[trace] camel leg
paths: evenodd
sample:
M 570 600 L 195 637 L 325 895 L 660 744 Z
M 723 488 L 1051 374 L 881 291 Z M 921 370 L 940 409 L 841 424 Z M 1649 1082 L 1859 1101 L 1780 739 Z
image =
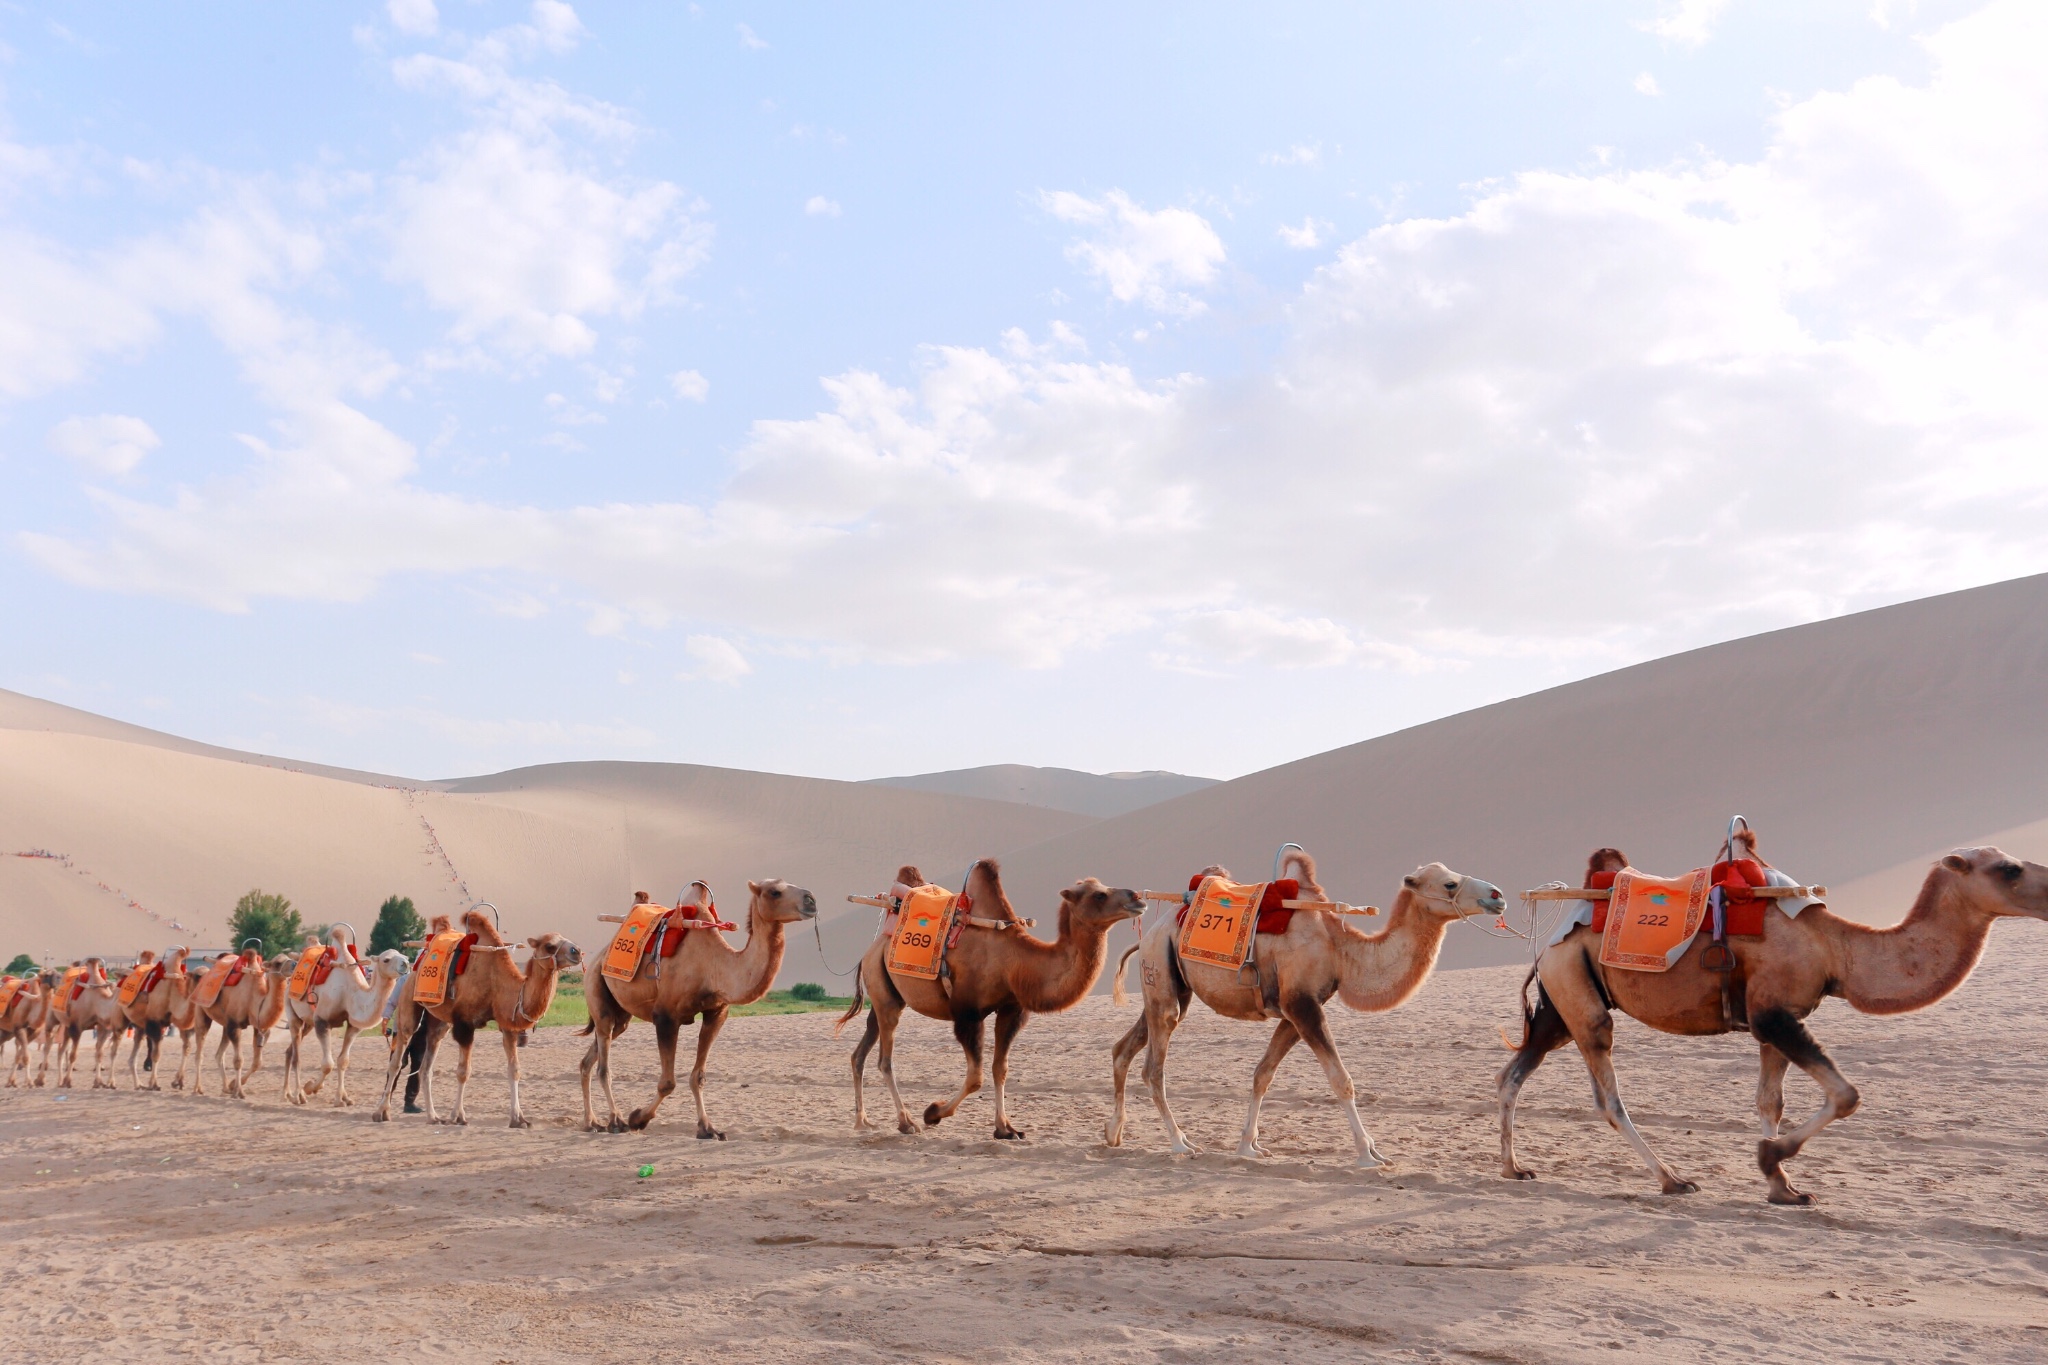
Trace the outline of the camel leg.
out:
M 851 1056 L 851 1063 L 855 1108 L 855 1131 L 866 1131 L 874 1126 L 867 1120 L 864 1099 L 864 1070 L 866 1059 L 875 1046 L 879 1035 L 879 1026 L 874 1011 L 870 1009 L 865 1020 L 862 1037 Z
M 1573 1028 L 1573 1034 L 1588 1068 L 1594 1091 L 1596 1105 L 1611 1126 L 1621 1133 L 1659 1182 L 1662 1192 L 1668 1195 L 1696 1193 L 1697 1185 L 1678 1176 L 1661 1161 L 1634 1125 L 1620 1096 L 1612 1061 L 1612 1016 L 1603 1006 L 1596 1021 Z
M 1549 1053 L 1569 1041 L 1571 1036 L 1563 1017 L 1547 996 L 1539 990 L 1537 1004 L 1525 1027 L 1525 1039 L 1497 1078 L 1497 1094 L 1500 1110 L 1502 1175 L 1508 1179 L 1533 1180 L 1536 1174 L 1518 1164 L 1514 1143 L 1515 1110 L 1520 1090 Z
M 724 1132 L 713 1128 L 709 1121 L 703 1091 L 709 1052 L 727 1017 L 727 1009 L 721 1006 L 701 1013 L 695 1062 L 690 1076 L 690 1086 L 696 1106 L 698 1122 L 697 1138 L 725 1140 Z
M 1247 1117 L 1237 1153 L 1240 1157 L 1264 1157 L 1272 1154 L 1258 1142 L 1262 1103 L 1279 1065 L 1300 1038 L 1298 1030 L 1284 1018 L 1276 1027 L 1265 1052 L 1255 1070 Z
M 1009 1049 L 1029 1017 L 1015 1001 L 996 1012 L 991 1073 L 995 1105 L 995 1120 L 994 1137 L 998 1139 L 1024 1139 L 1025 1133 L 1010 1124 L 1007 1117 L 1005 1084 Z
M 1770 1006 L 1752 1015 L 1751 1024 L 1753 1035 L 1811 1076 L 1824 1092 L 1823 1104 L 1807 1121 L 1789 1133 L 1759 1140 L 1758 1162 L 1770 1185 L 1768 1199 L 1775 1204 L 1802 1206 L 1813 1204 L 1813 1196 L 1796 1191 L 1782 1173 L 1782 1164 L 1793 1157 L 1828 1124 L 1855 1111 L 1861 1102 L 1857 1089 L 1844 1078 L 1801 1021 L 1783 1007 Z
M 613 1036 L 606 1022 L 592 1019 L 592 1041 L 580 1065 L 582 1090 L 585 1113 L 585 1131 L 623 1132 L 626 1127 L 612 1090 L 609 1059 Z M 597 1122 L 592 1100 L 591 1087 L 593 1071 L 602 1086 L 608 1106 L 608 1119 L 602 1126 Z
M 652 1019 L 661 1063 L 661 1073 L 654 1099 L 647 1104 L 637 1108 L 628 1116 L 627 1126 L 634 1131 L 644 1130 L 654 1119 L 661 1104 L 675 1088 L 675 1056 L 679 1031 L 682 1022 L 664 1014 L 656 1013 Z
M 73 1073 L 79 1042 L 82 1035 L 67 1027 L 59 1043 L 59 1088 L 71 1088 L 73 1080 Z
M 1388 1160 L 1376 1147 L 1357 1110 L 1355 1087 L 1328 1031 L 1326 1018 L 1320 1003 L 1308 996 L 1295 996 L 1281 1003 L 1282 1019 L 1291 1024 L 1322 1065 L 1333 1093 L 1343 1106 L 1353 1137 L 1357 1166 L 1370 1169 L 1388 1165 Z
M 961 1089 L 950 1103 L 932 1102 L 923 1115 L 926 1128 L 934 1127 L 954 1114 L 965 1100 L 981 1088 L 983 1081 L 983 1015 L 979 1013 L 955 1015 L 954 1020 L 954 1034 L 966 1057 L 966 1068 Z
M 202 1015 L 196 1030 L 193 1060 L 193 1096 L 203 1096 L 204 1067 L 205 1063 L 204 1046 L 211 1029 L 212 1022 L 210 1017 Z
M 1184 1014 L 1187 1002 L 1184 996 L 1178 999 L 1170 992 L 1156 987 L 1148 974 L 1145 1002 L 1146 1042 L 1146 1059 L 1142 1074 L 1167 1133 L 1173 1155 L 1192 1155 L 1200 1151 L 1179 1126 L 1171 1110 L 1164 1081 L 1165 1065 L 1171 1036 Z
M 1767 1043 L 1761 1043 L 1759 1049 L 1760 1072 L 1756 1106 L 1760 1122 L 1761 1138 L 1767 1140 L 1777 1137 L 1783 1114 L 1783 1081 L 1789 1066 L 1789 1060 L 1784 1053 Z
M 532 1122 L 524 1117 L 521 1106 L 519 1085 L 520 1079 L 518 1053 L 519 1040 L 523 1031 L 503 1030 L 501 1036 L 506 1057 L 509 1097 L 510 1118 L 508 1126 L 515 1129 L 530 1127 Z
M 268 1029 L 251 1029 L 251 1060 L 247 1071 L 237 1077 L 246 1096 L 247 1084 L 261 1068 L 263 1051 L 266 1043 Z M 239 1067 L 240 1054 L 238 1047 L 237 1058 Z
M 305 1035 L 305 1024 L 288 1014 L 286 1022 L 287 1038 L 283 1067 L 283 1098 L 289 1103 L 302 1106 L 305 1102 L 302 1069 L 302 1047 Z
M 904 1008 L 904 1001 L 882 972 L 884 989 L 876 989 L 876 983 L 871 982 L 869 993 L 871 1003 L 870 1026 L 876 1033 L 878 1070 L 895 1105 L 898 1131 L 904 1134 L 914 1134 L 919 1130 L 901 1096 L 893 1068 L 894 1036 Z
M 1112 1116 L 1105 1128 L 1105 1146 L 1121 1147 L 1125 1123 L 1126 1085 L 1128 1071 L 1132 1061 L 1146 1045 L 1147 1037 L 1146 1020 L 1142 1012 L 1130 1029 L 1112 1047 L 1114 1107 Z
M 161 1075 L 164 1035 L 168 1025 L 152 1022 L 144 1027 L 144 1068 L 152 1078 L 147 1089 L 156 1092 L 162 1092 Z
M 448 1123 L 465 1127 L 467 1123 L 465 1100 L 466 1086 L 470 1073 L 475 1029 L 454 1023 L 450 1030 L 458 1049 L 458 1062 L 456 1072 L 455 1104 Z M 434 1040 L 430 1037 L 428 1046 L 430 1058 L 435 1051 Z M 423 1098 L 425 1093 L 423 1080 Z
M 137 1063 L 143 1040 L 142 1034 L 138 1031 L 132 1038 L 128 1058 L 128 1067 L 131 1083 L 131 1090 L 138 1090 L 142 1088 L 139 1078 Z
M 334 1103 L 336 1107 L 353 1107 L 353 1101 L 347 1091 L 346 1076 L 353 1043 L 360 1031 L 351 1020 L 344 1020 L 342 1039 L 332 1065 L 336 1087 Z M 321 1082 L 325 1081 L 329 1068 L 326 1057 L 327 1038 L 322 1036 L 323 1064 Z
M 407 1065 L 407 1057 L 413 1034 L 424 1025 L 424 1013 L 416 1007 L 396 1009 L 387 1027 L 387 1071 L 377 1108 L 370 1114 L 371 1122 L 389 1122 L 391 1101 Z

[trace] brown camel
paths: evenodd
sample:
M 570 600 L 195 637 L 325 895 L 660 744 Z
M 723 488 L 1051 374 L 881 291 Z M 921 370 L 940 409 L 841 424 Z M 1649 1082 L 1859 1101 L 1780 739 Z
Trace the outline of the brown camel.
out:
M 412 1033 L 424 1026 L 428 1031 L 425 1054 L 420 1063 L 421 1093 L 429 1123 L 440 1123 L 433 1097 L 432 1071 L 441 1039 L 452 1032 L 459 1049 L 455 1105 L 447 1123 L 467 1124 L 464 1101 L 475 1031 L 494 1022 L 501 1033 L 508 1071 L 510 1128 L 531 1127 L 520 1106 L 518 1039 L 545 1015 L 552 1001 L 559 972 L 579 966 L 583 958 L 577 945 L 552 932 L 526 941 L 533 952 L 522 971 L 490 918 L 473 909 L 462 916 L 464 930 L 479 937 L 466 970 L 452 979 L 442 1004 L 422 1007 L 414 1001 L 417 972 L 404 982 L 391 1022 L 393 1036 L 382 1100 L 371 1119 L 388 1122 L 392 1094 L 403 1071 Z M 430 933 L 447 932 L 448 917 L 436 916 Z
M 63 1039 L 70 999 L 78 982 L 86 973 L 85 963 L 81 960 L 56 973 L 56 982 L 48 991 L 48 1001 L 40 1037 L 40 1057 L 33 1085 L 39 1089 L 46 1084 L 53 1046 Z
M 246 1083 L 260 1070 L 262 1053 L 269 1032 L 283 1014 L 291 957 L 281 953 L 266 961 L 258 949 L 250 948 L 241 953 L 242 975 L 233 984 L 224 986 L 212 1005 L 201 1004 L 197 1038 L 202 1059 L 195 1073 L 194 1095 L 203 1095 L 203 1046 L 210 1026 L 218 1024 L 223 1032 L 215 1054 L 225 1096 L 246 1099 Z M 251 1036 L 252 1051 L 247 1071 L 242 1068 L 242 1036 L 245 1031 Z M 226 1069 L 226 1051 L 232 1045 L 235 1058 L 235 1075 L 230 1079 Z
M 4 1013 L 0 1013 L 0 1040 L 12 1041 L 16 1052 L 8 1071 L 7 1088 L 14 1088 L 29 1082 L 29 1057 L 31 1046 L 41 1041 L 50 1012 L 50 1005 L 62 974 L 51 968 L 32 975 L 23 980 Z
M 1613 1010 L 1667 1033 L 1705 1036 L 1730 1031 L 1725 1001 L 1736 1000 L 1760 1051 L 1758 1160 L 1774 1204 L 1807 1205 L 1813 1198 L 1792 1188 L 1781 1167 L 1825 1127 L 1857 1109 L 1859 1097 L 1801 1021 L 1830 994 L 1867 1014 L 1898 1014 L 1924 1008 L 1947 996 L 1967 978 L 1981 956 L 1993 920 L 2011 915 L 2048 920 L 2048 867 L 2011 858 L 1996 848 L 1962 848 L 1933 865 L 1905 919 L 1888 929 L 1872 929 L 1846 921 L 1815 904 L 1793 918 L 1767 908 L 1762 936 L 1726 940 L 1733 957 L 1730 997 L 1724 997 L 1721 975 L 1701 962 L 1711 940 L 1701 934 L 1675 966 L 1661 973 L 1606 968 L 1599 963 L 1600 937 L 1581 925 L 1541 955 L 1531 976 L 1539 982 L 1536 1005 L 1529 1009 L 1524 988 L 1525 1037 L 1498 1079 L 1504 1177 L 1534 1179 L 1514 1158 L 1513 1110 L 1522 1085 L 1547 1054 L 1570 1040 L 1578 1045 L 1592 1078 L 1596 1102 L 1607 1122 L 1625 1137 L 1669 1195 L 1697 1190 L 1662 1163 L 1632 1123 L 1619 1094 L 1612 1062 Z M 1788 1064 L 1796 1064 L 1822 1087 L 1823 1104 L 1803 1125 L 1781 1135 L 1782 1085 Z
M 346 1073 L 352 1045 L 358 1034 L 378 1025 L 390 995 L 407 973 L 407 960 L 397 949 L 388 949 L 354 967 L 352 937 L 345 937 L 342 925 L 330 930 L 330 946 L 338 956 L 326 981 L 310 988 L 304 999 L 287 999 L 285 1017 L 289 1032 L 285 1063 L 284 1097 L 291 1103 L 304 1105 L 307 1096 L 317 1093 L 331 1073 L 336 1076 L 335 1106 L 353 1105 L 346 1087 Z M 317 1039 L 323 1056 L 319 1075 L 306 1082 L 301 1069 L 301 1048 L 309 1032 Z M 331 1055 L 329 1033 L 338 1025 L 344 1032 L 338 1055 Z M 369 968 L 367 978 L 360 967 Z
M 679 1030 L 697 1018 L 699 1031 L 690 1085 L 697 1112 L 697 1137 L 723 1140 L 725 1135 L 710 1124 L 703 1094 L 708 1055 L 733 1005 L 749 1004 L 767 994 L 785 955 L 785 926 L 817 915 L 813 893 L 779 879 L 749 883 L 748 939 L 743 949 L 733 950 L 716 930 L 686 929 L 674 957 L 662 958 L 658 950 L 645 953 L 631 982 L 618 982 L 595 970 L 586 974 L 585 992 L 590 1022 L 580 1033 L 595 1036 L 580 1066 L 587 1132 L 602 1127 L 611 1132 L 645 1129 L 676 1085 L 675 1060 Z M 613 1094 L 608 1065 L 612 1043 L 635 1018 L 653 1022 L 663 1071 L 654 1099 L 622 1121 Z M 708 886 L 697 881 L 678 908 L 716 922 Z M 603 1088 L 610 1116 L 604 1126 L 597 1123 L 590 1092 L 593 1070 Z
M 175 994 L 166 1021 L 167 1028 L 176 1030 L 181 1044 L 179 1064 L 168 1087 L 174 1091 L 184 1091 L 188 1061 L 193 1062 L 194 1094 L 203 1093 L 200 1080 L 203 1057 L 203 1038 L 212 1021 L 199 1006 L 196 993 L 199 975 L 188 971 L 188 981 L 185 989 Z
M 102 958 L 86 958 L 85 988 L 67 1006 L 60 1043 L 60 1089 L 72 1086 L 76 1059 L 84 1031 L 92 1030 L 95 1043 L 91 1089 L 114 1088 L 113 1075 L 120 1041 L 127 1022 L 118 1000 L 116 985 L 105 976 Z
M 1360 1013 L 1389 1011 L 1408 1001 L 1429 977 L 1450 924 L 1475 914 L 1500 912 L 1506 907 L 1498 887 L 1432 862 L 1405 876 L 1382 931 L 1363 934 L 1328 912 L 1296 910 L 1283 934 L 1257 933 L 1253 947 L 1256 974 L 1184 959 L 1176 948 L 1178 925 L 1170 917 L 1155 924 L 1117 966 L 1119 990 L 1125 962 L 1136 953 L 1142 966 L 1144 1012 L 1112 1049 L 1115 1109 L 1105 1131 L 1107 1145 L 1122 1145 L 1127 1071 L 1140 1049 L 1146 1052 L 1143 1074 L 1176 1156 L 1199 1151 L 1177 1124 L 1167 1098 L 1163 1075 L 1170 1036 L 1187 1011 L 1191 994 L 1225 1017 L 1250 1021 L 1277 1020 L 1270 1042 L 1254 1073 L 1249 1108 L 1237 1151 L 1241 1157 L 1270 1155 L 1258 1142 L 1262 1101 L 1281 1062 L 1298 1041 L 1309 1045 L 1349 1121 L 1358 1166 L 1372 1168 L 1386 1164 L 1358 1114 L 1355 1087 L 1330 1035 L 1324 1007 L 1333 995 Z M 1281 868 L 1294 867 L 1304 900 L 1329 900 L 1317 881 L 1314 861 L 1304 852 L 1288 852 Z M 1213 866 L 1202 873 L 1230 879 L 1227 870 Z
M 864 1035 L 852 1055 L 856 1130 L 870 1128 L 864 1109 L 863 1074 L 866 1058 L 879 1041 L 878 1069 L 896 1106 L 897 1130 L 909 1134 L 918 1130 L 901 1097 L 893 1071 L 893 1038 L 904 1008 L 950 1023 L 967 1060 L 961 1091 L 948 1102 L 930 1104 L 923 1115 L 926 1128 L 936 1126 L 982 1086 L 983 1020 L 995 1015 L 992 1075 L 995 1095 L 995 1138 L 1020 1140 L 1025 1134 L 1009 1122 L 1005 1099 L 1008 1051 L 1030 1015 L 1069 1009 L 1094 986 L 1106 961 L 1106 935 L 1117 922 L 1139 916 L 1144 904 L 1133 890 L 1108 888 L 1091 876 L 1061 892 L 1057 938 L 1050 943 L 1032 936 L 1017 919 L 1000 884 L 998 864 L 984 858 L 969 870 L 965 892 L 972 915 L 1011 922 L 1014 927 L 969 926 L 962 929 L 945 960 L 949 975 L 936 981 L 893 973 L 886 967 L 891 938 L 886 930 L 863 956 L 852 1004 L 838 1022 L 842 1026 L 860 1012 L 863 992 L 872 1003 Z M 904 867 L 896 879 L 905 889 L 928 884 L 914 867 Z
M 196 982 L 186 971 L 189 949 L 177 946 L 167 954 L 162 964 L 162 971 L 122 1010 L 133 1033 L 128 1056 L 131 1089 L 141 1089 L 137 1073 L 137 1053 L 143 1053 L 143 1067 L 151 1077 L 146 1089 L 162 1090 L 158 1070 L 162 1040 L 174 1008 L 188 996 Z M 153 954 L 146 952 L 141 955 L 137 970 L 150 971 L 157 965 Z

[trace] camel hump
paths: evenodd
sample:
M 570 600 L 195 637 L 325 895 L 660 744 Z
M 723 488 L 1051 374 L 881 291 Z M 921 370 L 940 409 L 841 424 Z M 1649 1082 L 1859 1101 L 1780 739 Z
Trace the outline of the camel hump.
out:
M 479 942 L 491 945 L 501 945 L 505 942 L 492 918 L 479 910 L 470 910 L 463 913 L 462 922 L 467 932 L 477 935 Z
M 451 917 L 445 914 L 438 914 L 431 917 L 429 928 L 429 936 L 445 933 L 452 932 L 453 928 Z
M 995 859 L 984 858 L 976 861 L 968 872 L 963 892 L 967 898 L 969 913 L 978 918 L 996 919 L 1008 922 L 1017 922 L 1018 918 L 1000 882 L 1000 865 Z
M 1315 860 L 1306 850 L 1294 849 L 1286 852 L 1281 861 L 1280 870 L 1284 875 L 1292 867 L 1301 890 L 1312 894 L 1302 898 L 1328 900 L 1328 895 L 1318 880 Z
M 895 876 L 895 881 L 904 885 L 913 887 L 927 884 L 922 872 L 915 865 L 902 865 Z

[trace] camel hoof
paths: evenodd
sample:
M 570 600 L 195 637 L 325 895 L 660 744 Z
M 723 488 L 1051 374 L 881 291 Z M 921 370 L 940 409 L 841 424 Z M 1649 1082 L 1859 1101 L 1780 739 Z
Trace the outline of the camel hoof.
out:
M 1237 1151 L 1237 1155 L 1242 1158 L 1262 1158 L 1271 1156 L 1270 1150 L 1260 1145 L 1252 1143 L 1242 1143 Z
M 1666 1181 L 1663 1187 L 1663 1193 L 1670 1196 L 1686 1195 L 1698 1192 L 1699 1186 L 1694 1182 L 1683 1180 Z
M 1122 1146 L 1122 1137 L 1121 1132 L 1112 1127 L 1105 1127 L 1104 1145 L 1115 1148 Z
M 653 1114 L 644 1110 L 636 1109 L 627 1117 L 626 1126 L 633 1131 L 641 1131 L 647 1128 L 653 1118 Z
M 923 1117 L 925 1127 L 929 1128 L 938 1126 L 945 1116 L 939 1104 L 935 1102 L 927 1106 Z
M 1768 1202 L 1775 1205 L 1791 1207 L 1811 1207 L 1817 1202 L 1813 1195 L 1793 1190 L 1782 1196 L 1774 1191 L 1768 1197 Z
M 1514 1167 L 1503 1171 L 1504 1178 L 1520 1181 L 1534 1181 L 1537 1177 L 1535 1172 L 1524 1168 Z
M 1200 1153 L 1202 1149 L 1198 1145 L 1184 1141 L 1171 1146 L 1170 1151 L 1172 1155 L 1191 1157 Z
M 1006 1123 L 995 1128 L 993 1135 L 996 1140 L 1022 1140 L 1026 1137 L 1024 1132 Z
M 508 1127 L 515 1129 L 531 1128 L 533 1122 L 522 1115 L 520 1116 L 514 1116 L 509 1122 Z
M 1390 1160 L 1378 1154 L 1372 1153 L 1367 1153 L 1359 1156 L 1354 1165 L 1356 1169 L 1373 1170 L 1385 1168 L 1392 1164 Z
M 899 1133 L 906 1135 L 914 1135 L 920 1130 L 914 1121 L 906 1116 L 899 1119 L 898 1128 Z
M 375 1123 L 383 1123 L 389 1121 L 389 1114 L 387 1109 L 381 1108 L 371 1113 L 370 1120 Z
M 717 1140 L 722 1141 L 726 1140 L 726 1134 L 722 1131 L 701 1125 L 696 1135 L 699 1140 Z

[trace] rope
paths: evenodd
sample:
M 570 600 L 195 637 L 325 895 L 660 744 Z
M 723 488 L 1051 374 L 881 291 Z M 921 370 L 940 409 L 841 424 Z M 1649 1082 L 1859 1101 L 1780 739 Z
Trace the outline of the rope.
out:
M 835 977 L 849 977 L 858 969 L 866 951 L 856 958 L 851 966 L 843 970 L 834 968 L 823 947 L 821 926 L 818 918 L 814 916 L 812 920 L 819 958 L 827 973 Z M 886 910 L 878 912 L 878 931 L 888 912 Z

